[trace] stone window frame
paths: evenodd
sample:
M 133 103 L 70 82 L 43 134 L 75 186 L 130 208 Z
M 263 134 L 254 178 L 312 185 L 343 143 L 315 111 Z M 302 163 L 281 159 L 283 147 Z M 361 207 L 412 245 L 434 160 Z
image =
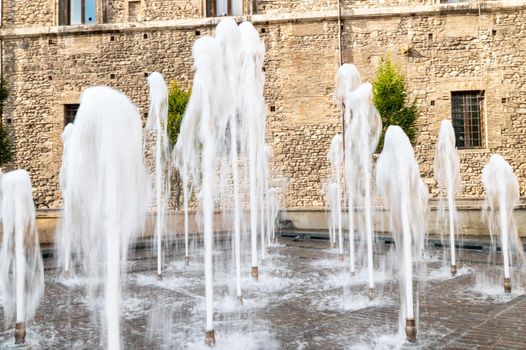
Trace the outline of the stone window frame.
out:
M 454 111 L 455 107 L 454 102 L 454 96 L 464 96 L 464 103 L 469 96 L 476 96 L 478 100 L 478 137 L 480 144 L 475 145 L 471 143 L 467 145 L 460 146 L 458 141 L 460 136 L 456 133 L 455 137 L 456 139 L 457 149 L 462 150 L 476 150 L 485 149 L 488 144 L 486 126 L 487 128 L 487 118 L 486 107 L 487 97 L 484 89 L 459 89 L 450 91 L 451 118 L 454 128 L 455 126 L 455 118 Z M 467 110 L 464 107 L 463 114 L 465 114 L 473 111 Z

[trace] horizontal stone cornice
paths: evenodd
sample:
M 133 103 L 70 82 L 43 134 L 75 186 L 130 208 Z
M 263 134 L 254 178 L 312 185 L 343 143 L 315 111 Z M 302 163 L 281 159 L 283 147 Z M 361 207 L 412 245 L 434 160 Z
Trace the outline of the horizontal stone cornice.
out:
M 210 18 L 184 19 L 128 23 L 113 23 L 89 25 L 33 27 L 21 27 L 13 28 L 5 27 L 0 30 L 0 39 L 15 39 L 27 37 L 54 36 L 85 35 L 118 32 L 143 32 L 165 30 L 190 30 L 215 26 L 222 18 Z M 513 0 L 511 1 L 496 1 L 474 2 L 388 7 L 376 7 L 351 9 L 342 11 L 341 17 L 346 20 L 359 19 L 366 19 L 417 16 L 439 15 L 446 14 L 472 14 L 494 12 L 511 12 L 526 8 L 526 0 Z M 305 13 L 284 13 L 243 16 L 235 17 L 238 22 L 248 20 L 257 25 L 329 21 L 335 21 L 339 18 L 336 10 Z

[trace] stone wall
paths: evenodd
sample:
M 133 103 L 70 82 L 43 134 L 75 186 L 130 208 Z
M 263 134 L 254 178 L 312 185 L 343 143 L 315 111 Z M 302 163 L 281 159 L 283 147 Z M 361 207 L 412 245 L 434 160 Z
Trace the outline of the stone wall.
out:
M 169 20 L 187 18 L 197 18 L 201 17 L 201 0 L 142 0 L 140 1 L 139 21 Z M 128 22 L 129 18 L 129 4 L 130 0 L 125 1 L 110 1 L 108 8 L 108 22 L 111 23 Z
M 54 0 L 4 0 L 2 3 L 2 18 L 3 26 L 49 26 L 54 24 Z
M 499 152 L 511 163 L 520 179 L 522 196 L 526 194 L 526 145 L 523 140 L 526 130 L 526 9 L 521 7 L 495 8 L 479 11 L 477 7 L 462 4 L 457 7 L 448 4 L 447 11 L 435 4 L 420 12 L 381 10 L 343 15 L 343 61 L 356 63 L 365 80 L 370 80 L 381 57 L 389 53 L 407 74 L 411 96 L 417 97 L 421 116 L 418 121 L 419 131 L 415 149 L 425 181 L 433 193 L 432 164 L 440 121 L 451 116 L 450 93 L 456 90 L 485 90 L 484 130 L 487 141 L 481 149 L 461 150 L 463 181 L 462 197 L 477 198 L 484 194 L 480 181 L 481 169 L 493 152 Z M 147 112 L 148 96 L 146 75 L 154 71 L 162 72 L 167 82 L 176 79 L 188 86 L 192 78 L 191 44 L 201 35 L 210 34 L 215 18 L 190 21 L 175 21 L 129 26 L 125 24 L 57 29 L 7 28 L 0 33 L 3 43 L 3 72 L 9 83 L 10 93 L 5 115 L 12 122 L 16 147 L 16 167 L 26 168 L 32 177 L 38 207 L 60 207 L 58 176 L 61 159 L 64 104 L 77 103 L 82 90 L 90 86 L 104 84 L 122 90 L 137 104 L 143 116 Z M 320 190 L 330 171 L 326 154 L 332 138 L 341 128 L 338 106 L 334 102 L 334 78 L 339 60 L 337 19 L 335 14 L 303 19 L 296 14 L 292 20 L 262 14 L 252 17 L 267 47 L 265 69 L 267 82 L 265 88 L 268 110 L 267 140 L 274 149 L 273 170 L 280 183 L 287 182 L 283 207 L 311 208 L 325 206 Z M 293 6 L 325 2 L 291 1 Z

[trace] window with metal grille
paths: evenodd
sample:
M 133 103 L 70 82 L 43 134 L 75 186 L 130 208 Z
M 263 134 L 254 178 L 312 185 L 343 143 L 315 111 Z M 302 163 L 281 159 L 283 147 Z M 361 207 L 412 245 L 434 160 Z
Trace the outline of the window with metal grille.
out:
M 96 24 L 96 0 L 59 0 L 59 25 Z
M 69 123 L 73 123 L 75 119 L 75 117 L 79 108 L 79 104 L 65 104 L 64 107 L 64 127 L 68 125 Z
M 207 17 L 232 16 L 238 16 L 243 15 L 243 6 L 244 0 L 206 0 L 206 11 Z
M 484 91 L 456 91 L 451 93 L 452 117 L 453 126 L 455 131 L 456 139 L 456 146 L 459 148 L 475 148 L 483 146 L 483 123 Z

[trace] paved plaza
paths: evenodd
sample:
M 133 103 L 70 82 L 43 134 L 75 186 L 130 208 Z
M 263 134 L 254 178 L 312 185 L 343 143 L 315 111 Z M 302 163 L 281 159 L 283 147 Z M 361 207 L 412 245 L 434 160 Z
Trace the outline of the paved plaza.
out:
M 218 242 L 214 256 L 215 270 L 215 329 L 218 349 L 393 349 L 397 348 L 420 349 L 526 349 L 526 297 L 521 283 L 526 277 L 515 265 L 512 279 L 513 291 L 510 295 L 503 294 L 501 266 L 488 263 L 489 252 L 461 250 L 459 254 L 459 273 L 454 279 L 449 276 L 449 267 L 442 265 L 442 251 L 428 252 L 425 264 L 419 268 L 417 280 L 414 284 L 417 295 L 419 315 L 418 341 L 414 346 L 403 342 L 404 336 L 397 335 L 399 313 L 397 271 L 392 245 L 377 246 L 375 264 L 376 298 L 368 301 L 365 270 L 350 278 L 347 256 L 344 262 L 338 260 L 338 251 L 329 249 L 326 241 L 303 240 L 298 242 L 283 238 L 270 252 L 261 267 L 260 282 L 253 281 L 248 274 L 250 263 L 248 255 L 242 259 L 248 273 L 243 277 L 243 306 L 235 299 L 235 283 L 230 254 L 230 241 Z M 205 311 L 202 255 L 194 254 L 189 266 L 185 266 L 180 244 L 172 256 L 167 256 L 163 282 L 157 282 L 155 275 L 155 260 L 146 249 L 131 253 L 122 306 L 122 340 L 126 349 L 203 349 Z M 46 294 L 34 320 L 28 324 L 28 340 L 35 349 L 98 349 L 104 347 L 103 335 L 99 331 L 104 328 L 93 311 L 102 310 L 102 301 L 87 302 L 83 278 L 63 279 L 53 259 L 46 259 Z M 12 342 L 12 325 L 3 325 L 0 341 L 3 345 Z

